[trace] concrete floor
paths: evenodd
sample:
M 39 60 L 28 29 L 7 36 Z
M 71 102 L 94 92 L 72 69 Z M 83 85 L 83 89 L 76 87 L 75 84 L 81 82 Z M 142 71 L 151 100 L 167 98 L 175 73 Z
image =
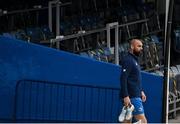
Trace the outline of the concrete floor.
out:
M 180 113 L 178 113 L 175 119 L 169 119 L 168 123 L 180 123 Z

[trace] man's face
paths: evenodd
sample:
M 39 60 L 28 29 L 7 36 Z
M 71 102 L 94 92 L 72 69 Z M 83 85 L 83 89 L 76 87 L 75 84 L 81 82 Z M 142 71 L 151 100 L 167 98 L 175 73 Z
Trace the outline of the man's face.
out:
M 136 40 L 133 45 L 133 54 L 136 54 L 134 55 L 139 56 L 141 53 L 143 49 L 143 45 L 141 41 L 137 40 Z

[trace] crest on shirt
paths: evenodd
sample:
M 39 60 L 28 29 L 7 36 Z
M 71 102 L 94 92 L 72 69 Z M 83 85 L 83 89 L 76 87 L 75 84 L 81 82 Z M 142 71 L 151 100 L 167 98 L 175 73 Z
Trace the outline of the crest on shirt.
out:
M 126 69 L 123 69 L 123 72 L 126 72 Z
M 138 65 L 136 61 L 135 65 L 136 63 L 136 67 Z

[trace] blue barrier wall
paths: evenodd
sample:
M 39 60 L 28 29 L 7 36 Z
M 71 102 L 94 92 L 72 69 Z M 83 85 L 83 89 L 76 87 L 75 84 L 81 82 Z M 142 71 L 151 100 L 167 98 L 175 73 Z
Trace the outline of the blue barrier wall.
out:
M 9 121 L 14 119 L 35 120 L 54 121 L 58 120 L 65 121 L 94 122 L 117 122 L 117 120 L 121 105 L 119 98 L 119 88 L 120 84 L 119 82 L 120 68 L 115 65 L 81 57 L 73 54 L 37 45 L 32 44 L 17 40 L 7 39 L 9 38 L 0 37 L 0 107 L 0 120 Z M 143 86 L 147 97 L 147 101 L 145 104 L 145 111 L 149 122 L 161 122 L 162 108 L 162 78 L 143 72 Z M 67 94 L 67 99 L 59 97 L 60 100 L 63 100 L 64 107 L 55 105 L 57 104 L 56 94 L 55 91 L 63 92 L 65 97 Z M 44 110 L 38 113 L 39 108 L 36 107 L 43 105 L 42 100 L 48 105 L 44 105 Z M 64 110 L 61 117 L 58 113 L 63 110 L 57 111 L 56 108 L 63 108 Z M 19 85 L 16 93 L 16 86 L 18 81 L 23 80 Z M 75 107 L 73 103 L 75 101 L 79 109 L 74 110 Z M 78 116 L 74 118 L 73 113 L 74 112 L 78 112 Z M 50 116 L 55 110 L 56 114 L 52 117 Z M 93 102 L 88 100 L 87 98 L 92 98 Z M 56 107 L 49 107 L 47 112 L 47 107 L 48 106 L 57 106 Z M 49 115 L 41 115 L 48 112 Z M 30 82 L 26 79 L 35 80 Z M 70 117 L 68 112 L 72 112 Z M 24 111 L 23 117 L 20 117 Z M 89 106 L 92 107 L 90 112 Z M 72 96 L 70 100 L 68 96 Z M 89 105 L 90 101 L 93 105 Z M 47 81 L 43 83 L 40 81 Z M 81 87 L 80 90 L 76 88 Z M 50 87 L 51 91 L 48 91 Z M 47 88 L 47 91 L 43 90 Z M 50 92 L 51 96 L 48 96 Z M 43 94 L 47 94 L 44 97 Z M 18 98 L 14 97 L 18 95 Z M 37 116 L 31 116 L 37 114 Z M 35 110 L 34 105 L 36 105 Z

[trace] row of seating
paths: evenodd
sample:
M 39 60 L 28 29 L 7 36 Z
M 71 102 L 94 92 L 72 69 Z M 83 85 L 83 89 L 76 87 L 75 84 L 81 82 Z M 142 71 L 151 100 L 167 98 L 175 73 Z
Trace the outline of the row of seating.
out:
M 81 16 L 77 17 L 79 16 L 74 16 L 67 18 L 66 18 L 60 22 L 60 30 L 62 35 L 68 35 L 76 33 L 80 30 L 85 30 L 87 31 L 95 29 L 101 28 L 105 26 L 104 21 L 105 20 L 103 20 L 98 16 L 94 14 L 95 15 L 89 15 Z
M 10 38 L 22 40 L 35 43 L 41 44 L 46 43 L 50 43 L 50 39 L 55 38 L 54 34 L 53 34 L 47 26 L 43 26 L 41 27 L 30 27 L 23 29 L 19 29 L 15 31 L 7 32 L 2 33 L 3 36 Z
M 146 19 L 149 18 L 149 20 L 147 23 L 147 28 L 156 27 L 156 29 L 153 29 L 153 31 L 158 29 L 157 28 L 157 24 L 159 20 L 157 20 L 154 18 L 152 18 L 156 13 L 154 9 L 155 8 L 149 7 L 151 5 L 147 4 L 143 4 L 141 7 L 143 8 L 138 10 L 137 10 L 135 6 L 128 6 L 128 5 L 120 7 L 110 8 L 107 9 L 103 11 L 98 11 L 95 13 L 87 15 L 71 15 L 73 16 L 63 18 L 60 23 L 60 28 L 62 35 L 72 34 L 75 32 L 80 30 L 81 27 L 83 31 L 84 30 L 91 30 L 100 28 L 105 27 L 107 23 L 114 22 L 119 22 L 119 24 L 122 24 L 135 21 L 142 19 Z M 122 31 L 124 39 L 128 39 L 129 37 L 129 35 L 136 36 L 143 32 L 147 34 L 149 32 L 145 31 L 140 32 L 141 30 L 139 30 L 138 24 L 134 24 L 134 25 L 124 27 L 123 31 Z M 142 30 L 147 30 L 145 26 L 141 28 L 143 29 Z M 153 13 L 153 16 L 152 14 L 150 15 L 149 13 Z M 130 32 L 130 34 L 127 33 Z
M 109 8 L 107 11 L 111 14 L 107 17 L 104 15 L 106 10 L 102 11 L 98 11 L 95 13 L 87 15 L 83 15 L 77 16 L 79 15 L 74 15 L 67 17 L 65 17 L 61 18 L 60 25 L 60 33 L 65 36 L 69 34 L 73 34 L 76 33 L 81 30 L 86 30 L 86 31 L 94 29 L 98 29 L 106 26 L 107 23 L 110 22 L 118 21 L 120 24 L 135 21 L 141 19 L 139 18 L 144 18 L 141 13 L 143 12 L 145 13 L 149 13 L 149 11 L 155 11 L 151 8 L 152 9 L 148 9 L 146 8 L 150 8 L 148 4 L 144 4 L 142 9 L 139 11 L 132 6 L 125 6 L 113 8 Z M 28 41 L 35 43 L 42 44 L 50 43 L 49 39 L 55 37 L 52 32 L 51 33 L 47 27 L 36 27 L 34 28 L 25 28 L 24 30 L 20 30 L 13 32 L 7 33 L 3 33 L 4 36 L 20 39 Z M 79 37 L 72 40 L 68 40 L 64 41 L 61 42 L 60 47 L 63 47 L 63 51 L 64 50 L 75 52 L 81 52 L 85 50 L 87 50 L 95 47 L 92 47 L 92 44 L 96 44 L 95 42 L 99 42 L 93 37 L 99 37 L 99 39 L 104 40 L 106 34 L 107 33 L 104 32 L 100 33 L 94 34 L 87 36 Z M 122 34 L 120 40 L 125 41 L 130 38 L 134 36 L 143 35 L 140 33 L 136 33 L 139 32 L 138 24 L 133 24 L 135 25 L 127 26 L 123 27 Z M 88 44 L 83 46 L 82 42 L 86 42 L 83 44 Z M 84 49 L 84 46 L 88 46 L 86 47 Z M 69 42 L 70 43 L 65 43 L 65 42 Z M 151 27 L 150 24 L 149 27 Z M 95 39 L 96 41 L 94 42 Z
M 175 118 L 177 113 L 180 109 L 180 65 L 175 65 L 177 66 L 172 66 L 170 69 L 170 75 L 169 90 L 169 113 L 170 117 Z
M 169 118 L 175 118 L 177 115 L 177 113 L 180 109 L 180 65 L 175 65 L 177 66 L 171 66 L 169 70 L 169 78 L 170 76 L 169 83 L 169 94 L 168 98 L 169 104 L 169 108 L 168 115 L 169 113 Z M 164 76 L 164 68 L 160 68 L 160 69 L 153 72 L 153 74 L 161 76 Z
M 113 62 L 114 58 L 113 49 L 110 49 L 106 47 L 102 48 L 100 48 L 92 50 L 90 50 L 86 52 L 81 52 L 80 54 L 81 56 L 90 58 L 100 61 L 109 62 Z
M 154 68 L 161 65 L 159 57 L 160 58 L 162 58 L 163 55 L 160 54 L 162 54 L 161 50 L 163 49 L 158 49 L 158 45 L 162 47 L 162 44 L 157 37 L 158 36 L 153 35 L 152 36 L 146 37 L 142 39 L 144 42 L 144 47 L 142 56 L 140 58 L 140 63 L 142 67 L 142 69 L 146 70 L 149 69 Z M 99 45 L 98 49 L 90 50 L 83 52 L 78 53 L 82 56 L 93 58 L 97 60 L 109 62 L 113 63 L 114 61 L 114 47 L 109 48 L 105 47 L 105 44 L 101 45 Z M 126 42 L 119 45 L 119 47 L 118 52 L 119 50 L 119 62 L 121 62 L 122 58 L 126 55 L 129 49 L 129 43 Z M 103 59 L 105 58 L 109 58 L 109 55 L 111 59 Z
M 152 36 L 148 36 L 143 38 L 144 44 L 143 55 L 141 59 L 141 64 L 144 65 L 145 69 L 147 70 L 152 68 L 156 68 L 157 66 L 161 66 L 163 63 L 163 51 L 162 53 L 163 49 L 163 45 L 159 38 L 155 35 L 150 35 Z

